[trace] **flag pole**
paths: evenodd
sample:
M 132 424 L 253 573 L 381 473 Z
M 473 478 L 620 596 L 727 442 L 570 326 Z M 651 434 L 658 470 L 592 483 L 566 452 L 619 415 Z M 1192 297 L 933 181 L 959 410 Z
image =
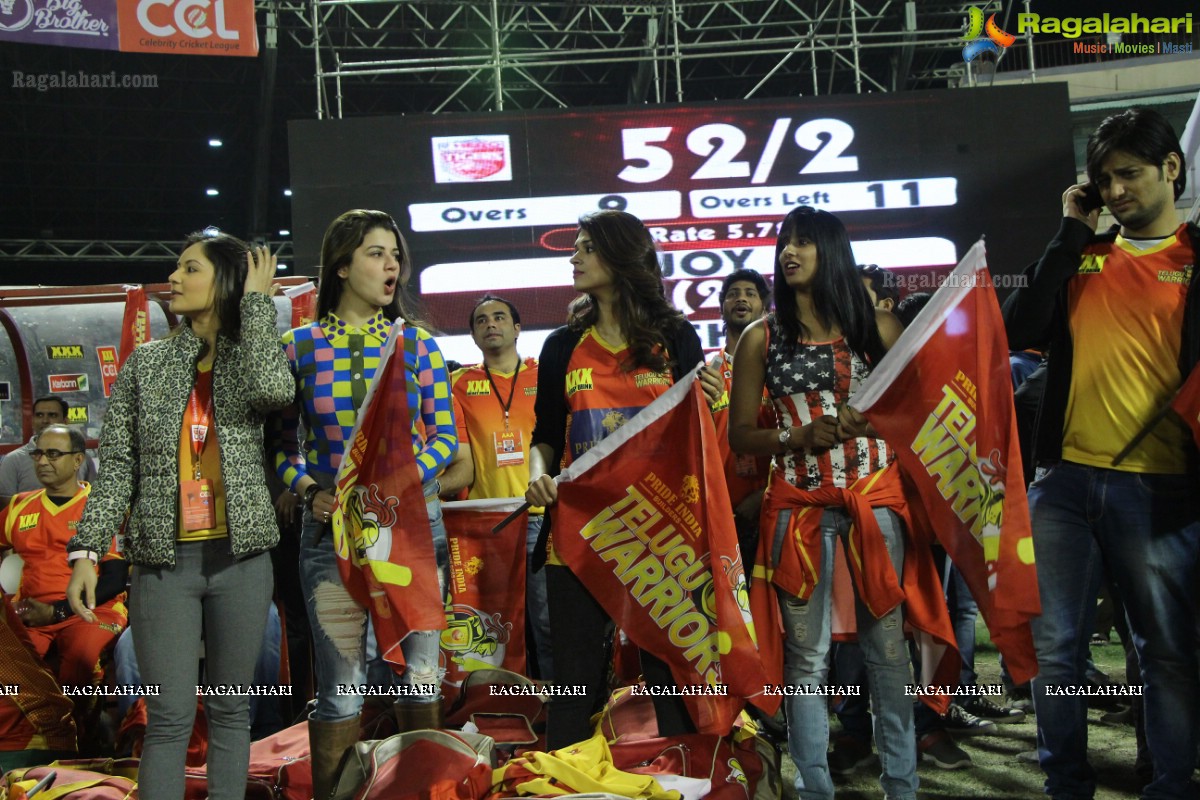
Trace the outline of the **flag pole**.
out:
M 661 416 L 665 409 L 670 409 L 680 399 L 678 395 L 690 392 L 692 384 L 699 381 L 699 373 L 707 364 L 702 358 L 691 370 L 662 395 L 635 416 L 636 421 L 622 426 L 615 432 L 590 449 L 559 474 L 553 478 L 556 484 L 574 479 Z M 492 533 L 496 534 L 532 506 L 528 501 L 493 527 Z
M 528 501 L 526 501 L 514 511 L 508 515 L 490 530 L 493 535 L 497 534 L 505 527 L 511 523 L 528 510 L 533 505 Z
M 1138 446 L 1171 411 L 1171 402 L 1161 408 L 1138 432 L 1134 437 L 1113 459 L 1111 464 L 1114 468 L 1120 465 L 1125 458 Z

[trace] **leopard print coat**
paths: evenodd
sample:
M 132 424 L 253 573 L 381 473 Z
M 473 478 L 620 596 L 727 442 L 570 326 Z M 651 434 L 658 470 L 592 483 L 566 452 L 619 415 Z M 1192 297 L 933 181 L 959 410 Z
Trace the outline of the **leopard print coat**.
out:
M 123 552 L 130 562 L 153 567 L 174 566 L 179 504 L 179 452 L 183 419 L 204 343 L 186 324 L 173 336 L 138 347 L 121 368 L 105 417 L 99 448 L 100 468 L 75 537 L 68 543 L 68 551 L 87 550 L 103 553 L 129 510 L 130 514 L 123 539 Z M 278 530 L 264 472 L 263 422 L 267 414 L 291 403 L 295 391 L 292 377 L 275 329 L 276 308 L 268 296 L 255 292 L 241 299 L 242 330 L 240 343 L 219 336 L 213 368 L 215 420 L 226 499 L 226 518 L 232 554 L 238 558 L 268 550 L 278 542 Z

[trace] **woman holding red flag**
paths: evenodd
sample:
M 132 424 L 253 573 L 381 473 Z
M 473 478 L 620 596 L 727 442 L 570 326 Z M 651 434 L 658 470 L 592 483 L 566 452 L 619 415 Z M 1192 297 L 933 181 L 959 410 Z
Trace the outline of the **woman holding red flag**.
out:
M 905 550 L 904 503 L 891 452 L 862 416 L 844 404 L 901 333 L 901 325 L 890 312 L 875 310 L 860 277 L 843 224 L 831 213 L 800 205 L 784 218 L 776 245 L 776 311 L 743 331 L 734 362 L 729 432 L 731 448 L 739 453 L 775 456 L 773 475 L 764 501 L 764 520 L 758 560 L 770 573 L 784 629 L 784 686 L 815 690 L 786 695 L 789 749 L 798 771 L 796 786 L 800 799 L 832 798 L 834 794 L 826 757 L 829 737 L 827 699 L 819 693 L 828 676 L 835 545 L 842 538 L 853 575 L 858 636 L 866 658 L 883 787 L 888 798 L 914 800 L 917 786 L 912 700 L 905 692 L 912 678 L 901 609 L 904 594 L 899 584 Z M 778 415 L 778 429 L 758 428 L 758 412 L 765 385 Z M 763 620 L 755 620 L 760 633 L 774 629 Z
M 300 579 L 308 607 L 316 661 L 316 706 L 308 720 L 315 798 L 327 798 L 340 757 L 358 739 L 362 694 L 340 691 L 338 686 L 368 684 L 368 614 L 346 590 L 339 573 L 330 522 L 336 504 L 335 479 L 367 390 L 374 379 L 390 336 L 401 336 L 394 357 L 404 359 L 411 431 L 395 431 L 391 447 L 411 446 L 420 472 L 443 592 L 450 563 L 436 477 L 458 450 L 448 373 L 437 342 L 417 322 L 404 288 L 413 268 L 407 245 L 393 217 L 381 211 L 351 210 L 334 219 L 325 233 L 321 253 L 322 264 L 316 322 L 289 331 L 282 342 L 294 377 L 295 403 L 284 412 L 274 459 L 279 476 L 305 503 L 300 549 Z M 401 730 L 441 727 L 439 647 L 437 631 L 413 631 L 401 643 L 407 669 L 401 679 L 410 693 L 399 697 L 394 711 Z M 302 449 L 296 435 L 302 418 L 306 437 Z M 378 681 L 391 680 L 390 671 Z
M 525 497 L 532 505 L 548 507 L 535 564 L 545 561 L 556 684 L 586 687 L 586 696 L 556 696 L 548 718 L 547 749 L 560 748 L 591 737 L 590 717 L 604 702 L 613 626 L 606 610 L 547 544 L 558 491 L 552 476 L 650 403 L 703 359 L 696 330 L 666 300 L 654 241 L 642 221 L 624 211 L 601 211 L 581 217 L 572 260 L 574 289 L 586 295 L 586 302 L 573 304 L 570 322 L 548 336 L 540 356 L 536 417 L 530 452 L 530 485 Z M 660 735 L 675 735 L 694 731 L 685 708 L 678 698 L 654 697 Z M 647 684 L 670 685 L 670 670 L 662 660 L 644 651 L 641 656 Z M 701 370 L 705 390 L 713 400 L 720 393 L 719 378 Z M 567 374 L 589 375 L 586 391 L 577 381 L 568 389 Z

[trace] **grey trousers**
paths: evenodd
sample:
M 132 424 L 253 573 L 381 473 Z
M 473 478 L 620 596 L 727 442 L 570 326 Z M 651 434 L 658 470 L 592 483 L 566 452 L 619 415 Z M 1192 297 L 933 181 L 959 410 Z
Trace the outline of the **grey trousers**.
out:
M 263 553 L 236 562 L 229 552 L 229 541 L 223 539 L 177 544 L 175 569 L 135 566 L 132 574 L 129 618 L 143 685 L 160 687 L 158 696 L 146 696 L 148 719 L 139 776 L 140 796 L 159 800 L 180 800 L 184 796 L 186 752 L 195 717 L 202 625 L 205 639 L 205 685 L 217 688 L 251 686 L 273 589 L 273 575 L 269 554 Z M 210 800 L 243 800 L 247 778 L 250 740 L 248 694 L 210 694 L 204 697 L 208 728 L 208 787 Z

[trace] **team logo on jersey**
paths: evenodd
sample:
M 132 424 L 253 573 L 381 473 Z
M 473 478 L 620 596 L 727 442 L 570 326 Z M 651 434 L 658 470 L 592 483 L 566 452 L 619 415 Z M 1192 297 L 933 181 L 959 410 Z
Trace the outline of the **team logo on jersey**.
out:
M 34 512 L 32 513 L 19 515 L 18 524 L 18 532 L 24 532 L 37 527 L 40 517 L 40 512 Z
M 489 381 L 485 379 L 483 380 L 468 380 L 466 393 L 468 397 L 475 396 L 486 396 L 490 394 L 491 390 Z
M 1098 274 L 1102 271 L 1104 263 L 1108 256 L 1103 254 L 1086 254 L 1084 257 L 1077 274 Z
M 636 387 L 641 388 L 648 386 L 670 386 L 672 382 L 671 376 L 665 372 L 649 373 L 635 374 L 635 383 Z
M 726 389 L 721 395 L 715 403 L 711 404 L 710 408 L 713 413 L 720 412 L 729 409 L 729 393 Z
M 1181 270 L 1160 270 L 1157 277 L 1158 281 L 1163 283 L 1184 284 L 1190 283 L 1193 269 L 1193 265 L 1187 265 Z
M 594 389 L 592 378 L 593 368 L 581 368 L 569 371 L 566 377 L 566 393 L 568 397 L 573 396 L 576 392 Z
M 618 429 L 628 421 L 628 417 L 620 410 L 610 410 L 601 420 L 601 424 L 606 432 L 606 435 L 610 435 Z

